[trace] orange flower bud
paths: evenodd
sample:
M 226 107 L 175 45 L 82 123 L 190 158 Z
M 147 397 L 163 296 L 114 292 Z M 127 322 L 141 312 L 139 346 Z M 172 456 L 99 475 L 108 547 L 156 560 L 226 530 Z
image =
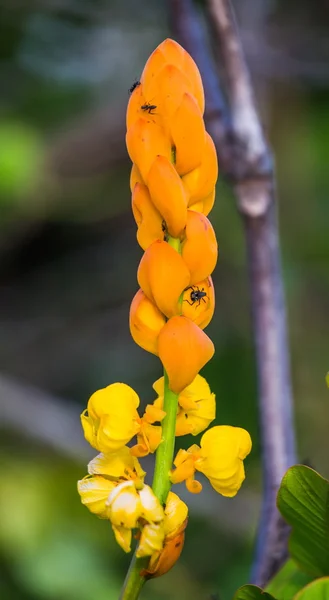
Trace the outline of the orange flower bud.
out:
M 159 310 L 145 295 L 142 290 L 139 290 L 134 297 L 130 309 L 129 324 L 131 334 L 135 342 L 145 350 L 154 354 L 158 355 L 158 337 L 160 332 L 166 321 L 164 316 Z
M 181 103 L 171 120 L 170 128 L 172 137 L 176 151 L 176 156 L 175 167 L 179 175 L 183 175 L 200 166 L 203 157 L 205 141 L 205 127 L 201 112 L 193 96 L 185 92 Z
M 134 189 L 136 183 L 140 183 L 143 184 L 143 180 L 139 171 L 136 165 L 134 163 L 132 166 L 130 178 L 130 189 L 132 193 Z
M 193 94 L 193 89 L 191 83 L 184 73 L 174 64 L 166 64 L 153 79 L 154 90 L 148 92 L 150 98 L 154 98 L 154 102 L 157 106 L 159 112 L 165 120 L 165 123 L 168 124 L 168 120 L 172 118 L 181 104 L 186 93 Z
M 166 573 L 175 565 L 181 554 L 183 549 L 185 538 L 185 530 L 187 526 L 188 520 L 186 517 L 186 519 L 178 530 L 173 535 L 166 536 L 163 548 L 160 552 L 154 553 L 151 557 L 148 568 L 141 571 L 141 575 L 148 579 L 158 577 Z
M 144 68 L 141 80 L 144 86 L 145 94 L 150 94 L 150 99 L 156 92 L 156 87 L 154 84 L 154 79 L 158 72 L 167 64 L 174 65 L 183 72 L 190 82 L 192 94 L 195 96 L 202 114 L 204 111 L 204 95 L 201 77 L 198 69 L 192 57 L 176 42 L 172 39 L 168 38 L 158 46 L 149 58 Z
M 140 117 L 128 130 L 126 136 L 126 143 L 129 155 L 131 159 L 136 165 L 144 181 L 147 183 L 148 175 L 151 166 L 156 156 L 160 154 L 170 160 L 171 156 L 171 144 L 169 139 L 162 128 L 153 122 Z
M 174 316 L 165 324 L 160 333 L 158 339 L 158 354 L 168 375 L 170 388 L 174 393 L 178 394 L 192 382 L 202 367 L 210 360 L 214 353 L 214 345 L 208 336 L 194 323 L 189 319 L 183 316 Z
M 163 219 L 162 217 L 153 204 L 147 187 L 140 183 L 136 183 L 132 196 L 132 209 L 135 220 L 138 226 L 137 237 L 138 242 L 143 249 L 146 250 L 150 244 L 157 240 L 162 240 L 164 235 L 163 228 Z
M 157 241 L 150 245 L 142 257 L 138 270 L 137 276 L 139 285 L 150 300 L 154 302 L 161 312 L 169 318 L 180 312 L 179 299 L 184 289 L 188 285 L 190 278 L 189 272 L 180 254 L 173 249 L 169 244 L 163 241 Z
M 192 320 L 199 328 L 204 329 L 210 322 L 214 313 L 215 303 L 215 294 L 212 279 L 210 276 L 202 281 L 197 283 L 193 286 L 188 287 L 184 292 L 182 306 L 182 314 Z M 205 293 L 206 295 L 196 301 L 192 295 L 192 293 L 196 291 L 200 291 Z
M 148 175 L 148 184 L 151 197 L 153 203 L 165 221 L 170 235 L 177 238 L 181 235 L 186 225 L 187 215 L 187 196 L 182 181 L 175 168 L 167 157 L 158 155 L 153 162 Z
M 189 196 L 189 207 L 200 200 L 202 200 L 212 193 L 216 183 L 218 175 L 218 165 L 216 151 L 214 143 L 210 136 L 206 131 L 205 138 L 205 144 L 203 150 L 203 156 L 200 166 L 182 177 L 183 184 Z
M 209 276 L 214 269 L 217 261 L 218 251 L 215 233 L 211 224 L 207 217 L 198 212 L 188 210 L 186 230 L 186 237 L 182 244 L 182 257 L 190 272 L 191 277 L 190 284 L 193 285 Z

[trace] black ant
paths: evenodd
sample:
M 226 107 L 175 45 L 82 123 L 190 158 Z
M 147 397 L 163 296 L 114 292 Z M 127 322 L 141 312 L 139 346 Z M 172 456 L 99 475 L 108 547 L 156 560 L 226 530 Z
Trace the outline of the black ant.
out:
M 153 105 L 149 103 L 147 103 L 143 105 L 142 104 L 141 109 L 144 111 L 146 111 L 151 115 L 155 114 L 152 111 L 157 108 L 157 105 Z
M 187 300 L 183 300 L 185 301 L 190 305 L 192 305 L 197 302 L 198 303 L 195 307 L 200 306 L 201 300 L 206 303 L 205 297 L 207 297 L 207 293 L 204 290 L 204 288 L 201 288 L 201 291 L 198 286 L 190 286 L 184 291 L 191 289 L 190 298 L 191 301 Z
M 137 87 L 141 85 L 141 82 L 138 80 L 136 80 L 132 85 L 129 90 L 130 93 L 132 93 Z

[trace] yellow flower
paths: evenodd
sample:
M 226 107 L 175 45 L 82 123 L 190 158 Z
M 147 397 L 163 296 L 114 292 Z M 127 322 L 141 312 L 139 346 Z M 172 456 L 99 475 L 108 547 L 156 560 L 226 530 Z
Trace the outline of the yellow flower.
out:
M 124 448 L 127 443 L 137 434 L 137 444 L 130 449 L 134 456 L 144 456 L 156 450 L 161 440 L 161 427 L 153 425 L 157 421 L 162 421 L 166 412 L 147 405 L 144 416 L 140 418 L 137 409 L 139 402 L 139 398 L 132 388 L 125 384 L 116 383 L 94 393 L 89 400 L 87 409 L 81 414 L 81 421 L 85 436 L 91 445 L 106 455 L 102 460 L 102 466 L 106 465 L 107 472 L 112 469 L 114 464 L 107 455 L 111 453 L 116 453 Z M 124 456 L 117 454 L 118 462 L 116 463 L 118 468 L 122 468 L 122 457 L 126 460 L 128 449 L 124 449 Z M 101 460 L 97 456 L 92 463 Z
M 137 557 L 150 556 L 157 552 L 161 551 L 164 541 L 165 536 L 163 523 L 151 523 L 147 524 L 143 527 L 140 540 L 136 554 Z
M 128 554 L 131 550 L 132 530 L 124 527 L 111 525 L 117 542 L 123 550 Z
M 165 536 L 174 535 L 179 531 L 182 525 L 186 520 L 188 516 L 188 508 L 186 504 L 180 499 L 178 495 L 170 491 L 168 495 L 164 511 L 165 515 L 164 524 L 164 528 Z
M 209 479 L 212 486 L 216 491 L 224 496 L 231 497 L 235 496 L 241 486 L 245 476 L 243 461 L 250 452 L 252 444 L 249 433 L 245 430 L 237 427 L 225 426 L 216 426 L 207 431 L 201 438 L 201 448 L 195 444 L 187 450 L 179 450 L 174 462 L 176 468 L 171 475 L 171 483 L 178 483 L 185 480 L 189 492 L 198 493 L 202 488 L 201 484 L 194 480 L 195 469 L 201 472 Z
M 182 449 L 179 450 L 174 461 L 175 470 L 171 472 L 171 481 L 173 484 L 180 483 L 184 481 L 188 490 L 191 493 L 200 493 L 202 489 L 202 484 L 194 479 L 195 473 L 195 460 L 199 455 L 200 447 L 194 444 L 187 451 Z
M 157 577 L 166 573 L 172 568 L 180 556 L 184 545 L 185 531 L 187 524 L 188 509 L 186 505 L 176 494 L 169 492 L 165 508 L 165 515 L 163 527 L 164 535 L 164 540 L 163 547 L 153 552 L 147 569 L 143 570 L 141 574 L 149 578 Z M 153 528 L 146 530 L 145 537 L 147 540 L 147 546 L 143 539 L 146 549 L 155 546 L 160 537 L 156 530 Z M 138 553 L 140 549 L 145 528 L 144 527 Z
M 106 502 L 108 517 L 113 525 L 130 529 L 136 528 L 141 512 L 141 501 L 133 481 L 129 480 L 118 484 L 111 492 Z
M 117 484 L 113 481 L 101 476 L 87 476 L 78 482 L 78 492 L 81 498 L 81 502 L 93 513 L 97 515 L 101 518 L 107 518 L 107 511 L 106 502 L 110 492 L 114 489 Z
M 113 525 L 132 529 L 137 527 L 139 519 L 143 519 L 149 523 L 162 521 L 164 517 L 163 509 L 159 501 L 154 494 L 152 490 L 148 485 L 144 485 L 141 490 L 137 490 L 133 481 L 125 481 L 116 486 L 112 491 L 108 497 L 106 504 L 108 508 L 108 517 L 111 521 Z
M 245 476 L 243 461 L 250 452 L 252 445 L 250 436 L 248 432 L 242 428 L 227 426 L 218 426 L 210 429 L 202 436 L 200 455 L 195 462 L 195 468 L 207 476 L 213 488 L 219 493 L 225 496 L 231 497 L 236 495 L 241 486 Z
M 81 497 L 81 501 L 92 513 L 96 514 L 101 518 L 109 518 L 108 511 L 106 503 L 111 492 L 116 488 L 119 483 L 126 481 L 133 481 L 136 488 L 142 489 L 144 482 L 145 473 L 142 469 L 138 459 L 132 456 L 129 448 L 125 447 L 116 452 L 105 454 L 100 454 L 90 461 L 88 465 L 88 475 L 83 479 L 78 482 L 78 491 Z
M 216 412 L 216 407 L 215 396 L 211 391 L 206 379 L 198 374 L 192 382 L 179 394 L 178 401 L 179 405 L 176 422 L 176 436 L 180 436 L 188 434 L 197 435 L 208 427 L 210 423 L 214 420 Z M 164 377 L 162 377 L 153 384 L 153 388 L 159 396 L 154 402 L 154 406 L 161 408 L 163 405 L 164 383 Z
M 92 446 L 101 452 L 112 452 L 117 450 L 130 441 L 137 432 L 139 428 L 137 421 L 139 417 L 136 409 L 139 405 L 139 398 L 135 391 L 127 385 L 123 383 L 114 383 L 103 389 L 99 390 L 92 395 L 88 402 L 87 410 L 84 411 L 81 416 L 81 421 L 85 437 Z
M 138 480 L 143 483 L 145 474 L 138 460 L 131 453 L 130 449 L 125 446 L 116 452 L 97 455 L 88 465 L 88 473 L 91 475 L 100 475 L 105 476 L 111 480 L 117 481 L 126 480 Z

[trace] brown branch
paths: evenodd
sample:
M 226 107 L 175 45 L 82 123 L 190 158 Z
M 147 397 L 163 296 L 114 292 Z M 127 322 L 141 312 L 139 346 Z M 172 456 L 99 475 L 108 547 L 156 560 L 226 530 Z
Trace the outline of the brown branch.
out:
M 257 366 L 264 475 L 264 500 L 258 538 L 256 557 L 252 578 L 257 584 L 264 585 L 277 567 L 277 556 L 284 553 L 285 537 L 282 541 L 279 513 L 276 508 L 276 494 L 282 477 L 287 468 L 295 462 L 295 445 L 292 418 L 292 403 L 286 320 L 275 204 L 275 188 L 271 154 L 264 136 L 255 101 L 249 74 L 244 58 L 232 8 L 228 0 L 209 0 L 208 4 L 214 27 L 221 50 L 232 118 L 233 140 L 235 166 L 230 170 L 239 208 L 243 218 L 248 254 L 248 260 Z
M 252 580 L 260 585 L 264 585 L 285 557 L 287 536 L 282 534 L 282 522 L 276 507 L 276 493 L 285 470 L 295 462 L 295 444 L 292 420 L 292 403 L 286 322 L 275 200 L 275 188 L 272 157 L 263 132 L 232 9 L 229 0 L 207 0 L 216 37 L 221 49 L 222 63 L 230 113 L 222 119 L 222 108 L 213 112 L 212 119 L 223 120 L 219 126 L 211 128 L 220 132 L 220 138 L 214 136 L 222 172 L 232 181 L 243 222 L 248 253 L 248 261 L 259 394 L 259 406 L 263 452 L 264 494 Z M 200 49 L 198 45 L 206 46 L 201 34 L 196 35 L 198 16 L 191 0 L 171 0 L 172 19 L 182 42 L 195 58 L 199 65 L 205 85 L 206 97 L 209 89 L 212 94 L 214 86 L 207 83 L 213 68 L 211 59 L 207 64 L 198 61 Z

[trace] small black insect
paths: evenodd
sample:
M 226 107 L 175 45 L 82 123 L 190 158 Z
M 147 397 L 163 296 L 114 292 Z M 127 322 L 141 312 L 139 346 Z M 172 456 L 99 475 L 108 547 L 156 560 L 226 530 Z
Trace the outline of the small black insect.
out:
M 141 86 L 141 82 L 138 80 L 136 80 L 132 85 L 129 90 L 130 93 L 132 93 L 140 84 Z
M 185 291 L 189 290 L 190 289 L 192 290 L 190 294 L 190 302 L 189 300 L 185 300 L 188 304 L 192 305 L 197 302 L 197 306 L 195 307 L 200 306 L 201 300 L 206 303 L 205 297 L 207 297 L 207 293 L 204 290 L 204 288 L 201 288 L 201 291 L 198 286 L 189 286 Z
M 143 111 L 147 111 L 150 115 L 155 114 L 152 111 L 157 108 L 157 105 L 153 105 L 149 103 L 147 103 L 143 105 L 142 104 L 141 108 Z

